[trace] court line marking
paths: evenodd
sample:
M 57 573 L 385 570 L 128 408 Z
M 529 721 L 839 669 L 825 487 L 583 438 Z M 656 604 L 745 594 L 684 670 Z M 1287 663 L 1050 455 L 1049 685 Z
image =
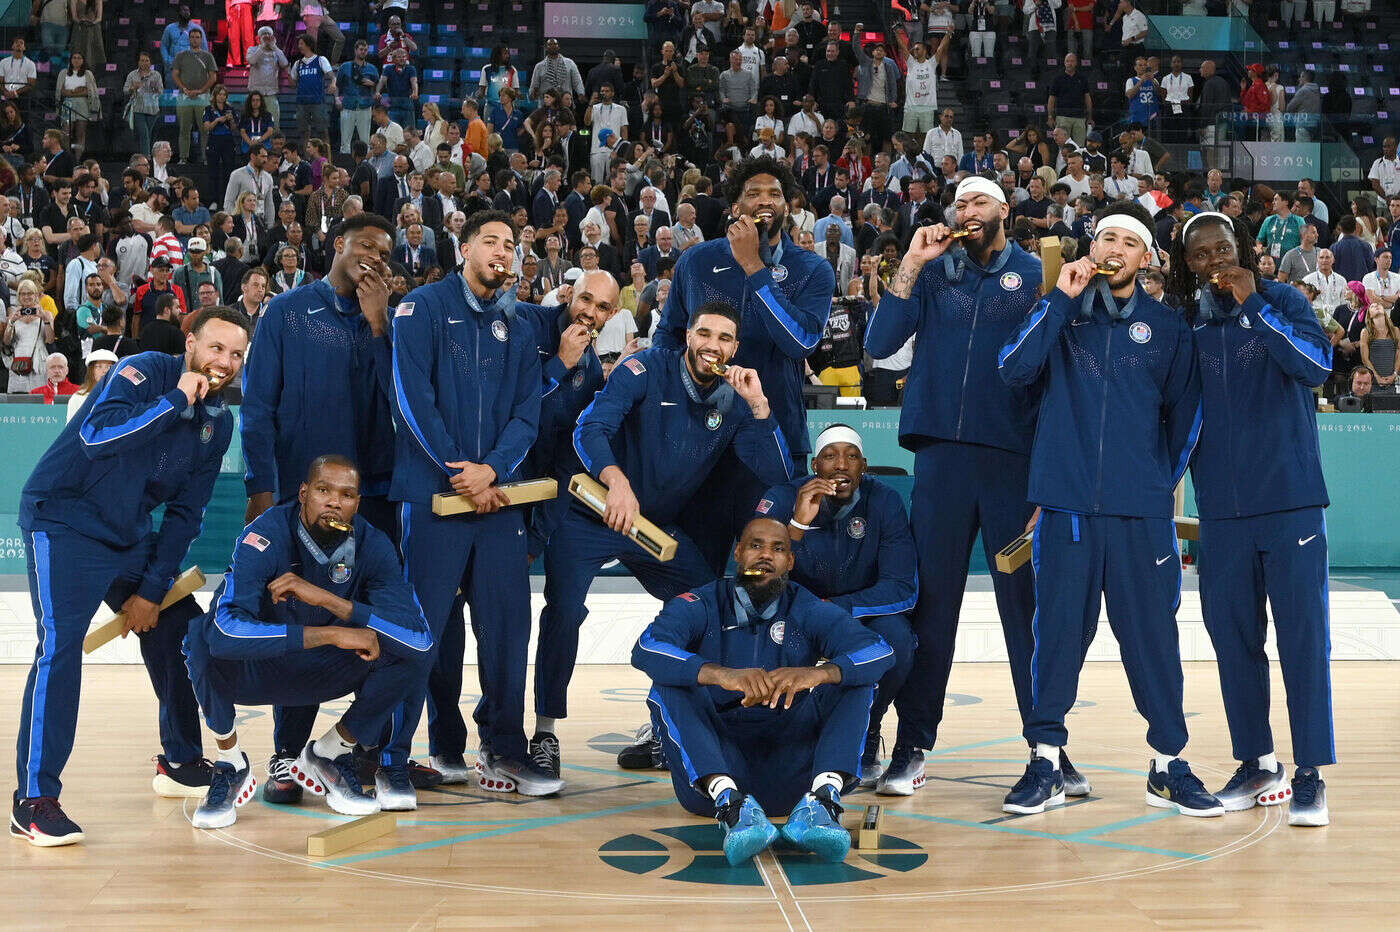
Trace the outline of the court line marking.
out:
M 765 855 L 771 856 L 771 852 L 766 849 L 753 859 L 755 864 L 767 890 L 771 895 L 773 900 L 778 907 L 789 932 L 794 932 L 794 927 L 782 899 L 775 886 L 770 879 L 764 865 Z M 781 867 L 777 866 L 777 870 L 781 875 Z M 810 924 L 806 927 L 810 930 Z
M 800 899 L 793 888 L 781 864 L 777 859 L 775 852 L 770 848 L 765 852 L 773 861 L 788 893 L 797 909 L 808 932 L 812 932 L 813 927 L 801 905 Z

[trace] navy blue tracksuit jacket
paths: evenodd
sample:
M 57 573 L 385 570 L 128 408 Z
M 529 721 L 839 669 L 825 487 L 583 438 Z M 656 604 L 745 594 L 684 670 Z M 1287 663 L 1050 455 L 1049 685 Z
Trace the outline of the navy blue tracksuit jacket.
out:
M 1318 442 L 1314 388 L 1327 380 L 1332 368 L 1332 346 L 1305 297 L 1288 285 L 1265 281 L 1261 291 L 1217 317 L 1196 322 L 1195 347 L 1202 388 L 1204 416 L 1200 439 L 1191 467 L 1201 526 L 1200 588 L 1205 622 L 1214 646 L 1235 758 L 1248 761 L 1275 750 L 1269 719 L 1269 666 L 1265 653 L 1267 603 L 1274 621 L 1280 665 L 1286 687 L 1293 755 L 1300 767 L 1335 763 L 1329 666 L 1327 538 L 1323 510 L 1328 503 Z

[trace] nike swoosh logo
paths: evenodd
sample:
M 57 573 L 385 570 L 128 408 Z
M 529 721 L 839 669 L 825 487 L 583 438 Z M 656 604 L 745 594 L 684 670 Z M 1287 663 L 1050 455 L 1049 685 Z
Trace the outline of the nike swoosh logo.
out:
M 1071 327 L 1078 327 L 1092 322 L 1089 320 L 1076 320 L 1071 322 Z
M 453 319 L 449 317 L 446 321 L 450 324 L 454 324 L 464 322 L 465 318 L 457 319 Z
M 1318 536 L 1315 534 L 1306 538 L 1301 538 L 1298 540 L 1298 544 L 1300 547 L 1305 545 Z
M 712 267 L 712 273 L 718 273 L 729 269 L 731 267 L 726 266 L 726 267 Z
M 317 307 L 319 308 L 312 309 L 307 311 L 308 315 L 312 315 L 321 312 L 325 307 Z
M 1166 562 L 1171 559 L 1171 555 L 1168 555 L 1156 560 L 1156 565 L 1160 566 Z
M 662 401 L 660 404 L 662 406 L 675 406 L 679 403 Z
M 1150 786 L 1152 792 L 1162 798 L 1170 800 L 1171 798 L 1171 792 L 1169 788 L 1164 787 Z

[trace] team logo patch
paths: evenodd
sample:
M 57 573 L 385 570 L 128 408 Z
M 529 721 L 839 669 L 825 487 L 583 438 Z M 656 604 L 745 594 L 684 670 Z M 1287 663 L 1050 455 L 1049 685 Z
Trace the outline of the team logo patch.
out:
M 146 376 L 133 366 L 129 366 L 121 369 L 121 374 L 135 385 L 142 385 L 146 380 Z
M 394 317 L 405 316 L 410 316 L 413 314 L 415 305 L 414 302 L 401 302 L 395 309 Z
M 756 512 L 759 514 L 767 514 L 773 506 L 774 502 L 765 498 L 760 501 L 756 507 Z
M 866 523 L 861 517 L 853 517 L 848 524 L 848 534 L 854 539 L 860 540 L 865 536 L 867 528 Z
M 716 430 L 721 426 L 722 420 L 722 414 L 716 409 L 711 409 L 706 416 L 705 423 L 706 427 L 711 430 Z
M 265 551 L 270 545 L 270 541 L 254 532 L 250 532 L 243 538 L 242 542 L 260 551 Z
M 628 358 L 625 362 L 625 366 L 635 374 L 640 375 L 646 372 L 644 364 L 639 360 L 635 358 Z
M 1000 279 L 1000 284 L 1003 289 L 1009 291 L 1015 291 L 1021 287 L 1023 280 L 1021 274 L 1014 272 L 1007 272 L 1002 275 Z
M 1240 326 L 1246 329 L 1252 329 L 1252 324 L 1247 316 L 1241 314 L 1239 317 Z
M 329 574 L 331 581 L 337 584 L 342 584 L 348 580 L 350 576 L 350 567 L 343 561 L 338 561 L 330 567 Z
M 572 380 L 572 384 L 575 389 L 581 388 L 584 382 L 584 373 L 581 369 L 575 373 Z
M 200 434 L 200 439 L 202 443 L 209 443 L 212 439 L 214 431 L 213 425 L 210 422 L 203 425 Z
M 779 645 L 783 644 L 785 633 L 785 621 L 780 619 L 771 624 L 769 631 L 769 636 L 774 643 Z
M 1150 326 L 1144 322 L 1138 321 L 1129 326 L 1129 335 L 1132 340 L 1137 343 L 1142 344 L 1149 342 L 1152 336 L 1152 332 Z
M 784 267 L 779 265 L 772 267 L 770 274 L 774 282 L 783 282 L 788 276 L 788 270 Z
M 699 597 L 692 592 L 685 592 L 678 595 L 676 598 L 689 602 L 695 602 L 699 601 Z
M 506 342 L 508 338 L 509 332 L 506 323 L 502 320 L 495 320 L 491 326 L 491 330 L 494 337 L 501 342 Z

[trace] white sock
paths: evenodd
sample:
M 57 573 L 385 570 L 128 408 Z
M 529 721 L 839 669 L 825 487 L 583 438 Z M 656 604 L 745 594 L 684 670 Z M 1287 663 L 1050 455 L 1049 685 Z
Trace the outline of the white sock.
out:
M 810 791 L 814 793 L 824 786 L 829 786 L 838 794 L 840 793 L 844 782 L 839 774 L 832 772 L 823 772 L 814 778 Z
M 556 729 L 557 719 L 543 716 L 537 716 L 536 733 L 542 732 L 552 734 L 557 734 Z
M 1159 772 L 1165 773 L 1168 769 L 1170 762 L 1177 759 L 1176 755 L 1166 755 L 1158 754 L 1154 756 L 1154 763 L 1155 769 Z
M 712 778 L 706 790 L 713 800 L 718 801 L 723 792 L 727 790 L 733 790 L 737 792 L 737 785 L 733 779 L 727 775 L 721 774 Z
M 1060 754 L 1061 748 L 1047 744 L 1039 743 L 1035 745 L 1034 754 L 1036 757 L 1045 759 L 1051 762 L 1055 770 L 1060 770 Z
M 228 749 L 218 748 L 219 758 L 220 762 L 228 762 L 234 765 L 236 769 L 242 769 L 246 764 L 246 757 L 243 752 L 239 743 L 235 740 L 234 745 Z
M 1276 755 L 1273 751 L 1265 755 L 1261 755 L 1258 759 L 1257 764 L 1261 769 L 1272 772 L 1278 770 L 1278 763 Z
M 346 742 L 340 735 L 337 726 L 332 726 L 325 735 L 315 740 L 313 749 L 317 755 L 327 758 L 333 759 L 353 750 L 354 744 Z

